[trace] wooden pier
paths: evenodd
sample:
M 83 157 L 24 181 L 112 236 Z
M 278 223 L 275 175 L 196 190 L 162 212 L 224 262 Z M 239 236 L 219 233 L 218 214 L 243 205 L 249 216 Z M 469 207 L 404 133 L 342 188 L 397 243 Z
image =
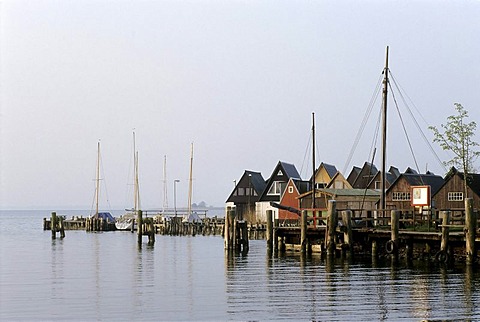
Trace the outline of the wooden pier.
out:
M 276 221 L 272 228 L 272 232 L 267 232 L 267 236 L 273 235 L 274 248 L 280 251 L 319 252 L 329 255 L 344 256 L 362 255 L 404 257 L 408 259 L 432 258 L 440 262 L 448 262 L 454 259 L 463 259 L 469 264 L 479 261 L 477 251 L 480 246 L 480 232 L 478 228 L 478 213 L 472 208 L 472 199 L 467 199 L 466 204 L 465 215 L 461 218 L 451 216 L 451 212 L 447 210 L 439 212 L 435 218 L 416 218 L 417 214 L 407 214 L 397 210 L 379 212 L 379 216 L 375 218 L 355 218 L 353 210 L 335 210 L 335 201 L 330 201 L 327 215 L 317 217 L 307 216 L 307 211 L 303 211 L 297 225 L 283 226 Z

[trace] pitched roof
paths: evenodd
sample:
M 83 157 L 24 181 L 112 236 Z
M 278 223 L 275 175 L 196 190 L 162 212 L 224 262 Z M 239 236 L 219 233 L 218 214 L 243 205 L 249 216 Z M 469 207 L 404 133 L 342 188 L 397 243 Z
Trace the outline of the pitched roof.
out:
M 471 173 L 469 174 L 468 175 L 467 184 L 470 189 L 478 195 L 480 196 L 480 174 Z M 457 175 L 463 180 L 464 180 L 464 173 L 459 171 L 454 167 L 452 167 L 445 177 L 445 184 L 452 176 Z
M 295 166 L 292 164 L 287 163 L 282 161 L 279 161 L 279 164 L 281 164 L 288 178 L 290 178 L 301 179 L 300 175 L 297 170 Z
M 414 186 L 429 185 L 431 188 L 431 194 L 433 195 L 441 188 L 445 181 L 442 177 L 437 175 L 431 174 L 422 174 L 406 173 L 402 173 L 395 181 L 387 190 L 387 192 L 396 185 L 394 184 L 403 177 L 407 181 L 410 186 Z
M 231 199 L 235 196 L 235 192 L 239 186 L 244 185 L 242 186 L 247 187 L 249 184 L 255 190 L 258 196 L 260 196 L 263 192 L 266 186 L 266 182 L 260 172 L 256 172 L 248 170 L 245 170 L 244 173 L 240 179 L 237 183 L 227 200 L 227 202 L 232 201 L 234 201 Z

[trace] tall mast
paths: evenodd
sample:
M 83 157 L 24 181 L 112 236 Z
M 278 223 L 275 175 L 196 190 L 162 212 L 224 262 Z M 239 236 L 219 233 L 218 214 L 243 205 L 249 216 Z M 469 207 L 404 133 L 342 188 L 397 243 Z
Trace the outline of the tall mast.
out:
M 167 160 L 167 156 L 165 155 L 164 155 L 163 175 L 164 194 L 163 199 L 163 213 L 168 207 L 168 203 L 167 186 L 166 167 Z
M 99 216 L 98 215 L 99 207 L 99 191 L 100 171 L 100 141 L 98 141 L 97 146 L 97 160 L 96 179 L 96 191 L 95 198 L 96 208 L 95 217 Z
M 141 206 L 140 205 L 139 183 L 138 162 L 139 162 L 138 157 L 138 150 L 135 155 L 135 187 L 134 185 L 135 193 L 135 211 L 139 210 Z
M 193 163 L 193 141 L 191 144 L 191 149 L 190 168 L 189 183 L 188 202 L 188 215 L 192 214 L 191 213 L 192 197 L 192 181 Z
M 316 113 L 312 112 L 312 169 L 312 193 L 312 209 L 314 209 L 316 205 L 315 202 L 315 194 L 316 190 L 315 183 L 315 176 L 316 172 L 315 161 L 315 114 Z
M 381 189 L 380 208 L 385 210 L 386 206 L 385 198 L 386 184 L 386 151 L 387 129 L 387 106 L 388 80 L 388 75 L 389 71 L 388 64 L 389 48 L 387 45 L 386 50 L 386 59 L 384 72 L 383 89 L 383 98 L 382 121 L 382 158 L 381 181 Z
M 134 198 L 134 211 L 136 212 L 138 209 L 138 184 L 137 171 L 137 167 L 138 159 L 137 161 L 138 154 L 136 151 L 136 142 L 135 131 L 133 131 L 133 165 L 134 169 L 133 176 Z

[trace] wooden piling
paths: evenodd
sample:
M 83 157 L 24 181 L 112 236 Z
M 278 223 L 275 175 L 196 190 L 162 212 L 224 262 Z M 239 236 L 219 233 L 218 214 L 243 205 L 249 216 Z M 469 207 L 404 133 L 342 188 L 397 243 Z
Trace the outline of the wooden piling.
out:
M 327 221 L 327 228 L 326 241 L 327 255 L 331 255 L 335 253 L 336 246 L 335 241 L 335 235 L 337 224 L 338 219 L 337 221 L 336 201 L 334 200 L 329 200 L 328 204 Z
M 466 198 L 465 201 L 465 240 L 466 244 L 465 248 L 466 254 L 466 262 L 469 266 L 475 262 L 476 252 L 475 245 L 476 233 L 477 221 L 476 214 L 473 210 L 473 198 Z
M 386 244 L 387 252 L 389 253 L 396 256 L 398 255 L 399 241 L 399 220 L 401 215 L 401 211 L 396 210 L 392 210 L 391 213 L 391 240 Z
M 51 215 L 51 227 L 52 239 L 56 239 L 57 220 L 56 212 L 52 212 Z
M 449 228 L 448 226 L 450 222 L 450 211 L 441 211 L 440 215 L 442 219 L 442 233 L 440 250 L 446 252 L 447 252 L 449 235 Z
M 342 221 L 344 225 L 344 242 L 348 247 L 348 254 L 351 255 L 353 254 L 353 241 L 352 224 L 351 219 L 352 215 L 352 211 L 350 210 L 346 210 L 341 212 L 342 217 Z
M 225 249 L 230 250 L 234 249 L 234 242 L 235 238 L 234 234 L 235 210 L 233 209 L 229 209 L 228 208 L 227 213 L 225 220 L 225 229 L 224 227 L 225 233 L 224 241 L 225 245 Z
M 59 227 L 58 228 L 60 232 L 60 238 L 65 238 L 64 222 L 64 218 L 65 217 L 61 216 L 60 215 L 58 223 Z
M 303 210 L 301 213 L 301 241 L 300 239 L 301 247 L 301 252 L 304 253 L 307 251 L 307 216 L 308 214 L 306 210 Z
M 268 249 L 272 249 L 273 245 L 273 211 L 271 210 L 267 210 L 266 213 L 267 220 L 266 233 L 267 245 Z

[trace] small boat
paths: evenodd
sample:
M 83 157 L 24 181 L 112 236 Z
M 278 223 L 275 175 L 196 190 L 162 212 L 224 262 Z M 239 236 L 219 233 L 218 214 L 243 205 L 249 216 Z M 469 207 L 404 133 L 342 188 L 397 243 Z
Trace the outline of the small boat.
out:
M 135 213 L 126 213 L 120 217 L 115 221 L 115 225 L 117 230 L 132 230 L 132 227 L 135 228 L 134 224 L 135 222 Z

